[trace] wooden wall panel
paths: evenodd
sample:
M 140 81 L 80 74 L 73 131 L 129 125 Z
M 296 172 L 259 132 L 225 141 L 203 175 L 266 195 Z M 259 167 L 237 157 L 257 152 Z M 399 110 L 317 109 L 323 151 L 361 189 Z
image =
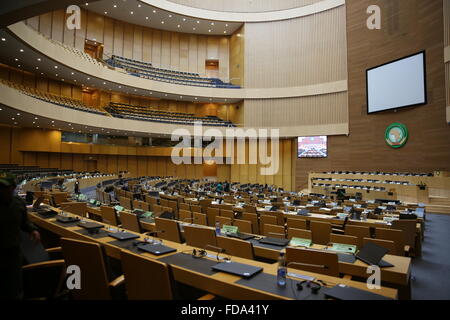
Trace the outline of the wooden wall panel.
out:
M 324 95 L 302 97 L 298 98 L 276 99 L 254 100 L 246 100 L 244 104 L 245 122 L 245 127 L 271 127 L 275 128 L 284 127 L 294 127 L 311 126 L 325 124 L 345 124 L 347 121 L 347 92 Z
M 307 176 L 309 171 L 349 170 L 362 171 L 413 172 L 428 172 L 436 170 L 450 171 L 450 129 L 445 119 L 445 72 L 443 66 L 444 39 L 443 24 L 443 2 L 418 0 L 400 1 L 385 0 L 379 2 L 382 12 L 382 29 L 378 31 L 369 31 L 366 26 L 366 15 L 362 14 L 373 2 L 369 0 L 347 1 L 347 17 L 349 101 L 349 118 L 350 136 L 329 137 L 328 146 L 328 159 L 296 159 L 296 188 L 301 189 L 307 187 Z M 399 110 L 398 112 L 389 112 L 367 115 L 366 110 L 366 90 L 365 73 L 366 69 L 421 51 L 426 49 L 428 105 Z M 393 149 L 387 146 L 384 140 L 385 129 L 393 122 L 400 122 L 408 127 L 410 134 L 408 143 L 402 149 Z
M 346 22 L 345 5 L 324 12 L 294 19 L 273 22 L 249 23 L 245 24 L 245 87 L 253 88 L 293 87 L 337 81 L 347 79 L 347 57 Z

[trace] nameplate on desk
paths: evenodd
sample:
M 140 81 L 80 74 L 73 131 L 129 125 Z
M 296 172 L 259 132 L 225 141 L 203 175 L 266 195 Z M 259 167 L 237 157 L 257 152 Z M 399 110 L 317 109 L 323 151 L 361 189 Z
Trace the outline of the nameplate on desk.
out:
M 289 245 L 295 247 L 310 247 L 312 243 L 312 240 L 310 239 L 306 239 L 293 237 L 290 242 Z

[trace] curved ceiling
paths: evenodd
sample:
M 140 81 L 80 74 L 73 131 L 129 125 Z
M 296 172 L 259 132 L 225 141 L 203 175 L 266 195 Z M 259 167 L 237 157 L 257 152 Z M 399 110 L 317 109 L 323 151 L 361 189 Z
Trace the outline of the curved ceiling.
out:
M 217 21 L 238 22 L 266 22 L 284 20 L 296 18 L 318 13 L 338 7 L 345 4 L 346 0 L 325 0 L 309 5 L 290 9 L 265 12 L 226 12 L 201 9 L 179 4 L 165 0 L 140 0 L 138 1 L 167 11 L 184 15 L 200 19 L 211 19 Z
M 231 35 L 242 26 L 242 22 L 229 22 L 210 19 L 206 17 L 202 18 L 197 18 L 186 15 L 165 10 L 137 0 L 102 0 L 91 3 L 87 3 L 81 6 L 90 11 L 122 21 L 151 28 L 176 32 L 211 35 Z
M 61 9 L 66 7 L 70 5 L 78 5 L 86 2 L 86 0 L 17 0 L 13 1 L 9 0 L 7 1 L 2 1 L 0 8 L 0 28 L 7 26 L 16 22 L 55 10 Z M 98 0 L 88 0 L 91 2 L 94 2 Z

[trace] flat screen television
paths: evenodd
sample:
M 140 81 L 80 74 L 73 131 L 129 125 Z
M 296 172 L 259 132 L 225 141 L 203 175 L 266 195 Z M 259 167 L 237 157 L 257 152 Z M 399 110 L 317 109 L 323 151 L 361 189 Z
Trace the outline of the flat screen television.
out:
M 309 137 L 298 137 L 298 158 L 327 158 L 327 136 L 311 136 Z
M 367 94 L 367 110 L 368 114 L 407 107 L 421 105 L 427 103 L 426 82 L 426 66 L 425 51 L 417 53 L 373 68 L 366 70 Z

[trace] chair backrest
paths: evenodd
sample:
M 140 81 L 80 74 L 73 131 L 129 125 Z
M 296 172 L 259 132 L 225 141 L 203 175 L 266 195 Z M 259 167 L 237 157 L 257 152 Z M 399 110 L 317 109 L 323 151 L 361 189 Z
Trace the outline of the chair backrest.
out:
M 239 231 L 239 232 L 248 233 L 253 233 L 252 227 L 252 223 L 250 221 L 244 220 L 236 219 L 233 221 L 233 225 L 238 227 Z
M 259 228 L 260 226 L 260 234 L 265 234 L 264 225 L 269 224 L 273 225 L 277 225 L 277 218 L 274 216 L 269 215 L 265 214 L 261 214 L 263 215 L 260 215 Z
M 208 225 L 210 226 L 214 226 L 215 222 L 215 220 L 216 216 L 220 216 L 219 215 L 220 210 L 218 208 L 208 207 L 207 210 L 206 214 L 207 214 Z
M 191 211 L 194 212 L 202 213 L 202 207 L 198 205 L 191 205 Z
M 133 203 L 133 208 L 136 209 L 142 209 L 141 201 L 137 200 L 133 200 L 132 205 Z
M 121 250 L 121 260 L 123 273 L 125 278 L 125 283 L 128 300 L 169 300 L 173 299 L 173 278 L 170 266 L 162 262 L 129 252 Z M 157 288 L 157 290 L 151 290 L 148 288 Z
M 220 209 L 220 216 L 227 217 L 233 220 L 234 218 L 234 212 L 232 210 Z
M 216 216 L 215 221 L 218 222 L 219 222 L 221 229 L 223 226 L 224 225 L 230 225 L 231 227 L 232 223 L 232 219 L 227 217 L 220 216 Z
M 150 204 L 146 202 L 142 202 L 141 200 L 140 205 L 141 203 L 141 209 L 145 211 L 151 211 Z
M 178 212 L 178 205 L 177 201 L 171 200 L 169 200 L 168 203 L 168 207 L 172 208 L 174 214 L 177 216 Z
M 156 217 L 158 218 L 155 218 L 155 223 L 156 231 L 161 231 L 157 233 L 157 237 L 167 240 L 179 243 L 182 243 L 181 235 L 179 225 L 177 221 L 175 220 L 166 219 L 160 218 Z
M 138 216 L 134 214 L 122 211 L 121 213 L 120 211 L 120 219 L 122 227 L 123 228 L 132 231 L 140 233 L 141 231 L 141 227 L 140 225 Z
M 132 210 L 132 203 L 130 198 L 126 198 L 126 197 L 121 196 L 119 197 L 120 205 L 124 208 L 130 210 Z
M 405 244 L 410 246 L 411 248 L 415 248 L 416 234 L 416 227 L 417 221 L 415 220 L 394 220 L 391 227 L 392 229 L 401 230 L 403 231 L 405 242 Z
M 189 210 L 180 209 L 179 211 L 179 215 L 178 219 L 181 221 L 186 222 L 192 222 L 192 212 Z
M 268 215 L 272 216 L 276 218 L 276 224 L 279 225 L 284 225 L 284 215 L 282 211 L 264 211 L 263 213 L 264 215 Z
M 312 233 L 312 240 L 314 244 L 319 244 L 326 245 L 329 243 L 330 239 L 330 235 L 332 231 L 331 223 L 314 221 L 311 221 L 310 225 L 310 229 Z
M 59 205 L 64 202 L 67 202 L 68 194 L 67 192 L 53 192 L 51 194 L 55 203 L 55 205 Z
M 206 214 L 199 213 L 195 212 L 194 214 L 193 212 L 193 223 L 196 224 L 205 226 L 209 225 L 207 223 L 207 218 Z
M 292 228 L 288 228 L 288 239 L 292 239 L 293 237 L 305 239 L 312 239 L 312 234 L 310 230 L 300 229 Z
M 287 247 L 286 250 L 286 262 L 288 266 L 293 268 L 337 277 L 339 276 L 339 269 L 338 258 L 337 254 L 329 252 L 312 250 L 299 248 Z M 300 263 L 297 265 L 294 263 Z
M 287 218 L 287 227 L 290 228 L 302 229 L 307 230 L 307 224 L 305 219 L 299 219 Z
M 263 235 L 267 237 L 278 238 L 282 238 L 282 239 L 286 238 L 285 230 L 284 226 L 275 225 L 269 224 L 265 224 L 263 228 L 264 232 L 264 234 Z
M 153 210 L 152 210 L 154 214 L 155 215 L 157 216 L 163 212 L 163 207 L 159 205 L 155 204 L 153 204 L 152 207 Z
M 254 235 L 255 234 L 260 234 L 259 226 L 258 217 L 256 213 L 245 212 L 243 213 L 242 214 L 241 219 L 244 220 L 251 222 Z
M 145 195 L 145 201 L 150 204 L 153 205 L 157 205 L 158 203 L 158 202 L 157 198 L 153 197 L 154 196 Z
M 256 207 L 253 205 L 251 205 L 245 204 L 243 208 L 244 208 L 244 211 L 250 213 L 254 213 L 256 214 L 257 212 Z
M 164 207 L 168 207 L 168 200 L 166 199 L 161 198 L 160 201 L 160 205 Z
M 85 202 L 61 202 L 60 205 L 61 210 L 69 212 L 82 217 L 86 217 L 87 209 L 87 203 Z
M 100 209 L 101 210 L 102 222 L 115 226 L 119 225 L 118 224 L 118 222 L 115 210 L 114 208 L 107 206 L 101 206 Z
M 225 254 L 239 257 L 254 260 L 254 255 L 253 246 L 251 242 L 243 241 L 243 240 L 226 237 L 221 236 L 217 236 L 217 246 L 225 250 Z
M 184 228 L 184 234 L 187 245 L 193 246 L 198 248 L 205 249 L 207 245 L 217 246 L 215 230 L 210 228 L 199 227 L 187 225 Z
M 179 205 L 179 209 L 182 210 L 190 211 L 190 205 L 187 203 L 180 203 Z
M 61 238 L 60 241 L 63 255 L 66 265 L 75 265 L 79 267 L 82 272 L 81 281 L 81 289 L 77 290 L 71 290 L 72 297 L 75 299 L 86 300 L 102 300 L 111 299 L 111 296 L 103 251 L 100 245 L 101 244 L 65 238 Z
M 375 235 L 377 239 L 393 241 L 396 247 L 395 255 L 405 256 L 405 241 L 404 234 L 402 230 L 391 229 L 381 228 L 376 228 L 375 233 Z
M 396 250 L 396 248 L 394 242 L 389 240 L 385 240 L 370 238 L 364 238 L 363 241 L 363 245 L 369 242 L 385 248 L 389 250 L 387 254 L 395 254 Z
M 345 235 L 356 236 L 358 239 L 358 247 L 362 248 L 363 244 L 363 239 L 366 238 L 370 238 L 371 236 L 369 227 L 363 226 L 359 226 L 346 224 L 345 229 Z
M 353 245 L 359 247 L 359 241 L 357 237 L 355 236 L 345 235 L 335 234 L 331 234 L 330 237 L 330 243 L 335 243 Z

